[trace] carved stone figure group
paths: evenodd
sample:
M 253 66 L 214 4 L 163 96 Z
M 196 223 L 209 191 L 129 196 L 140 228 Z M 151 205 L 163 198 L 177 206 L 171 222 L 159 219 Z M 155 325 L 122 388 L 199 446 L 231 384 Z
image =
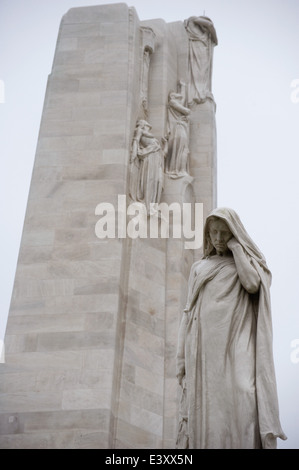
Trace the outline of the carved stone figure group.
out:
M 214 100 L 211 91 L 212 47 L 217 44 L 217 37 L 212 21 L 203 15 L 199 17 L 191 17 L 183 23 L 189 40 L 188 81 L 187 85 L 180 80 L 177 91 L 171 90 L 168 95 L 167 112 L 167 130 L 160 133 L 164 136 L 160 142 L 150 133 L 151 127 L 147 121 L 149 101 L 148 93 L 151 58 L 155 49 L 155 34 L 151 28 L 147 27 L 141 28 L 143 58 L 141 64 L 140 116 L 136 124 L 131 153 L 131 166 L 130 195 L 133 200 L 144 203 L 150 214 L 150 203 L 160 203 L 163 186 L 164 173 L 173 179 L 184 177 L 189 174 L 189 122 L 191 107 L 203 103 L 208 99 Z
M 163 188 L 165 149 L 166 140 L 164 139 L 161 144 L 158 139 L 153 136 L 150 124 L 146 121 L 141 119 L 137 121 L 132 147 L 131 156 L 131 177 L 130 192 L 131 198 L 135 201 L 141 202 L 145 204 L 148 214 L 150 214 L 152 208 L 151 204 L 158 203 L 160 200 Z
M 136 124 L 131 151 L 130 195 L 133 200 L 144 203 L 149 215 L 151 212 L 152 204 L 159 203 L 162 195 L 164 176 L 164 172 L 172 178 L 178 178 L 188 175 L 189 138 L 189 123 L 188 116 L 191 110 L 184 105 L 185 101 L 184 83 L 180 82 L 180 87 L 182 91 L 179 93 L 173 91 L 169 93 L 168 110 L 168 126 L 166 136 L 159 141 L 151 132 L 151 126 L 145 119 L 139 119 Z

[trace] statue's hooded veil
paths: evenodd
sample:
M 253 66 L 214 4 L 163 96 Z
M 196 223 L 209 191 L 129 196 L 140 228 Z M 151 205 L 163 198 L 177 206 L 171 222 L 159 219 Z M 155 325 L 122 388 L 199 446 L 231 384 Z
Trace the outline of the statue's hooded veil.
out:
M 207 218 L 204 229 L 204 257 L 208 257 L 214 250 L 210 240 L 208 232 L 209 228 L 209 223 L 213 217 L 217 217 L 225 222 L 234 236 L 239 242 L 249 257 L 255 259 L 260 266 L 270 275 L 270 272 L 267 266 L 266 261 L 263 255 L 257 246 L 248 234 L 241 221 L 237 213 L 233 209 L 222 207 L 224 208 L 217 208 L 212 211 Z

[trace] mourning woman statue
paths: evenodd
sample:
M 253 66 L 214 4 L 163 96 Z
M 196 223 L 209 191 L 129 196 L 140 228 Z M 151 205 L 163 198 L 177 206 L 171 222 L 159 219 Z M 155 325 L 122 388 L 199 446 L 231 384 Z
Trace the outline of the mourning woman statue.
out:
M 276 438 L 286 439 L 279 420 L 277 392 L 272 347 L 272 331 L 270 297 L 269 291 L 271 280 L 271 275 L 263 255 L 247 233 L 238 216 L 232 209 L 220 208 L 215 210 L 208 216 L 204 229 L 204 254 L 201 260 L 193 264 L 190 275 L 188 297 L 180 327 L 177 360 L 177 376 L 182 389 L 182 393 L 177 444 L 177 448 L 222 449 L 241 449 L 276 448 Z
M 155 138 L 151 132 L 151 125 L 146 121 L 141 119 L 137 121 L 133 141 L 131 156 L 130 195 L 133 200 L 139 202 L 144 203 L 148 214 L 155 210 L 152 205 L 160 202 L 163 187 L 164 175 L 164 161 L 166 149 L 166 140 L 162 138 L 162 144 Z

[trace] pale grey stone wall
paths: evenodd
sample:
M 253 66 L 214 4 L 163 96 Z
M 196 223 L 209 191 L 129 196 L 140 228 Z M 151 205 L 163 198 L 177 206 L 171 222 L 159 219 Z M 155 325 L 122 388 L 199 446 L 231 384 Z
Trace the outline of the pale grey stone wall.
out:
M 48 82 L 26 215 L 5 341 L 6 349 L 6 364 L 1 367 L 1 411 L 1 447 L 49 448 L 70 447 L 110 447 L 112 438 L 111 427 L 115 391 L 114 382 L 117 375 L 118 347 L 121 325 L 118 315 L 123 295 L 123 240 L 99 240 L 95 235 L 95 207 L 102 201 L 116 203 L 118 194 L 126 194 L 130 139 L 135 124 L 136 92 L 139 83 L 134 71 L 139 60 L 139 28 L 137 15 L 124 4 L 73 9 L 62 18 L 52 70 Z
M 173 448 L 175 444 L 177 419 L 178 390 L 175 374 L 175 359 L 178 325 L 185 301 L 189 269 L 197 253 L 184 249 L 182 240 L 167 239 L 98 239 L 95 234 L 95 207 L 102 202 L 117 204 L 118 194 L 128 194 L 130 149 L 135 125 L 140 112 L 140 79 L 142 55 L 140 27 L 151 27 L 155 35 L 155 50 L 151 57 L 149 76 L 148 120 L 157 139 L 165 136 L 168 92 L 176 87 L 179 80 L 187 81 L 188 39 L 182 22 L 167 24 L 163 20 L 139 21 L 136 12 L 124 3 L 71 9 L 62 19 L 52 69 L 48 82 L 5 340 L 6 364 L 0 366 L 0 448 Z M 190 149 L 191 176 L 178 180 L 166 179 L 162 200 L 166 202 L 203 202 L 205 215 L 214 207 L 216 195 L 216 144 L 214 103 L 208 101 L 192 110 Z

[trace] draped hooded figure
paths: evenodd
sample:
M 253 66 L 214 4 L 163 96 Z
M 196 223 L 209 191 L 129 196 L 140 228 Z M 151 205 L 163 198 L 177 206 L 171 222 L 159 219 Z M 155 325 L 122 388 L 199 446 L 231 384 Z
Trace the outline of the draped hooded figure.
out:
M 249 236 L 235 211 L 227 208 L 217 208 L 208 216 L 204 229 L 204 254 L 201 260 L 193 264 L 190 274 L 187 304 L 180 324 L 177 358 L 177 376 L 182 389 L 180 408 L 180 418 L 177 441 L 177 448 L 221 448 L 233 449 L 276 448 L 277 438 L 286 439 L 280 424 L 272 345 L 272 328 L 270 298 L 271 275 L 263 255 Z
M 189 137 L 189 121 L 188 116 L 191 110 L 184 105 L 185 99 L 182 93 L 169 92 L 168 109 L 168 128 L 169 132 L 168 149 L 168 155 L 166 161 L 166 173 L 168 173 L 170 177 L 177 178 L 188 175 Z
M 213 53 L 213 49 L 218 43 L 217 35 L 212 21 L 208 17 L 202 16 L 197 17 L 193 16 L 184 21 L 189 40 L 189 66 L 188 64 L 189 83 L 188 102 L 190 106 L 193 102 L 198 103 L 205 102 L 208 98 L 212 100 L 214 99 L 211 90 Z
M 146 121 L 141 119 L 137 121 L 133 142 L 131 156 L 130 192 L 131 198 L 135 201 L 145 204 L 148 215 L 153 210 L 151 205 L 160 202 L 164 181 L 164 160 L 167 150 L 166 140 L 162 138 L 162 145 L 153 135 L 150 131 L 152 126 Z

